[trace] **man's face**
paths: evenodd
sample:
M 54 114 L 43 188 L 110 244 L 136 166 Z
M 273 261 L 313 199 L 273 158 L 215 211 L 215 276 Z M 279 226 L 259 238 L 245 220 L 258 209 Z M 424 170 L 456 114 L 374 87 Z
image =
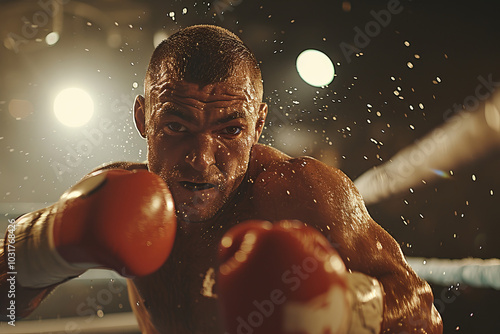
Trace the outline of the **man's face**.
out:
M 166 76 L 147 87 L 146 99 L 150 99 L 148 104 L 139 98 L 136 102 L 136 122 L 140 131 L 147 138 L 149 170 L 161 176 L 166 182 L 172 194 L 181 219 L 193 222 L 206 220 L 214 216 L 234 193 L 243 179 L 248 167 L 251 148 L 257 141 L 262 129 L 267 108 L 259 99 L 248 76 L 244 74 L 234 76 L 223 82 L 202 86 L 182 80 L 176 81 Z M 140 108 L 144 110 L 144 126 L 141 130 Z

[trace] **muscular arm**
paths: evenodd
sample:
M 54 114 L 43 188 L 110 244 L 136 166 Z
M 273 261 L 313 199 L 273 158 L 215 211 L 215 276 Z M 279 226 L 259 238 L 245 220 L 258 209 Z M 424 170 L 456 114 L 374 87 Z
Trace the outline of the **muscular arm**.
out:
M 254 198 L 259 211 L 264 213 L 266 220 L 297 219 L 320 230 L 337 250 L 349 270 L 360 272 L 375 278 L 382 284 L 385 293 L 382 333 L 397 332 L 420 333 L 422 328 L 428 333 L 440 333 L 442 329 L 441 319 L 433 304 L 433 297 L 430 287 L 414 273 L 405 260 L 399 246 L 393 238 L 369 216 L 361 197 L 350 180 L 340 171 L 311 158 L 299 158 L 274 164 L 256 178 L 255 183 Z
M 15 289 L 15 295 L 10 299 L 8 295 L 11 288 L 10 281 L 6 281 L 13 275 L 6 274 L 10 271 L 8 268 L 6 245 L 1 242 L 2 246 L 0 249 L 0 321 L 9 321 L 10 319 L 5 316 L 9 314 L 7 308 L 10 306 L 11 300 L 15 300 L 16 318 L 26 317 L 39 306 L 42 301 L 57 285 L 52 286 L 45 288 L 25 288 L 16 282 Z M 23 216 L 23 220 L 27 220 L 33 223 L 42 220 L 47 220 L 50 216 L 55 214 L 55 204 L 48 207 L 28 214 Z M 129 170 L 138 169 L 147 169 L 146 165 L 142 164 L 122 162 L 112 163 L 114 164 L 105 165 L 93 171 L 108 169 L 125 169 Z M 16 241 L 25 236 L 16 233 Z

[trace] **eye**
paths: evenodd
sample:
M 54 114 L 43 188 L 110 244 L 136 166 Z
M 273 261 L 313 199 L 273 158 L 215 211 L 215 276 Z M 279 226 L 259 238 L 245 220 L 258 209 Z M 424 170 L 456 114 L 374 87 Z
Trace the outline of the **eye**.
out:
M 165 127 L 169 130 L 173 132 L 186 132 L 187 130 L 187 128 L 183 125 L 179 123 L 175 122 L 167 123 Z
M 225 134 L 235 136 L 240 134 L 242 130 L 242 128 L 238 126 L 228 126 L 222 130 L 222 133 Z

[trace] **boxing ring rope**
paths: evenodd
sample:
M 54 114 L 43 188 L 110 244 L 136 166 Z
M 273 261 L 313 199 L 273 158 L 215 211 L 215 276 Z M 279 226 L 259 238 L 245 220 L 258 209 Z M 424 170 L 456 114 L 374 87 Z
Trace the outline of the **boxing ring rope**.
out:
M 361 193 L 367 205 L 372 204 L 417 187 L 434 182 L 441 178 L 449 177 L 448 171 L 471 163 L 500 150 L 500 92 L 480 104 L 473 111 L 459 110 L 449 110 L 445 112 L 445 123 L 414 143 L 403 149 L 386 162 L 370 169 L 357 178 L 354 182 L 356 186 Z
M 107 315 L 101 319 L 90 322 L 84 317 L 53 318 L 41 320 L 32 320 L 17 322 L 15 327 L 9 326 L 4 323 L 0 323 L 0 332 L 7 334 L 66 334 L 70 333 L 89 334 L 91 333 L 96 334 L 113 333 L 127 334 L 136 334 L 140 333 L 138 325 L 133 312 L 123 312 L 125 313 L 111 314 Z
M 431 283 L 442 285 L 453 285 L 458 283 L 473 287 L 482 288 L 491 288 L 500 290 L 500 259 L 477 259 L 473 258 L 457 259 L 452 260 L 448 259 L 441 259 L 433 258 L 429 259 L 416 257 L 414 258 L 406 258 L 409 264 L 421 278 Z

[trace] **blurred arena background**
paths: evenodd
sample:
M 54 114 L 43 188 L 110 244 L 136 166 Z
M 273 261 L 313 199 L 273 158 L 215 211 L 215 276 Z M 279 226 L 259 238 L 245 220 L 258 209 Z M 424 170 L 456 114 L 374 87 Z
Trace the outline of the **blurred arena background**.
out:
M 146 159 L 145 143 L 136 132 L 131 114 L 134 97 L 142 93 L 145 70 L 154 46 L 181 27 L 204 23 L 220 25 L 237 33 L 254 52 L 261 63 L 264 81 L 264 97 L 271 109 L 262 141 L 293 155 L 310 155 L 339 168 L 359 184 L 374 219 L 394 236 L 407 257 L 451 259 L 473 258 L 487 259 L 500 257 L 500 176 L 500 107 L 498 92 L 500 85 L 500 25 L 498 21 L 499 5 L 493 1 L 360 1 L 297 1 L 215 0 L 211 1 L 57 0 L 1 0 L 0 8 L 0 227 L 3 232 L 9 222 L 21 214 L 52 204 L 68 188 L 96 166 L 118 160 L 141 161 Z M 83 277 L 64 284 L 27 320 L 18 320 L 15 327 L 0 322 L 1 333 L 138 333 L 127 299 L 124 279 L 109 271 L 91 271 Z M 432 283 L 436 305 L 444 320 L 445 333 L 500 333 L 500 290 L 486 287 L 474 287 L 458 280 L 451 283 Z M 307 49 L 320 50 L 331 60 L 335 73 L 332 81 L 316 87 L 306 83 L 297 68 L 297 56 Z M 91 110 L 79 126 L 54 111 L 57 99 L 60 112 L 76 110 L 83 114 Z M 402 161 L 399 172 L 387 172 L 382 180 L 373 176 L 373 166 L 379 173 L 391 161 Z M 407 147 L 417 148 L 415 155 L 396 155 Z M 384 183 L 396 184 L 397 191 L 381 192 Z M 432 168 L 432 162 L 451 156 L 440 168 Z M 60 93 L 69 88 L 78 88 L 64 98 Z M 434 129 L 446 129 L 446 133 L 433 137 Z M 332 69 L 328 65 L 319 71 L 324 74 Z M 405 182 L 398 181 L 402 170 Z

